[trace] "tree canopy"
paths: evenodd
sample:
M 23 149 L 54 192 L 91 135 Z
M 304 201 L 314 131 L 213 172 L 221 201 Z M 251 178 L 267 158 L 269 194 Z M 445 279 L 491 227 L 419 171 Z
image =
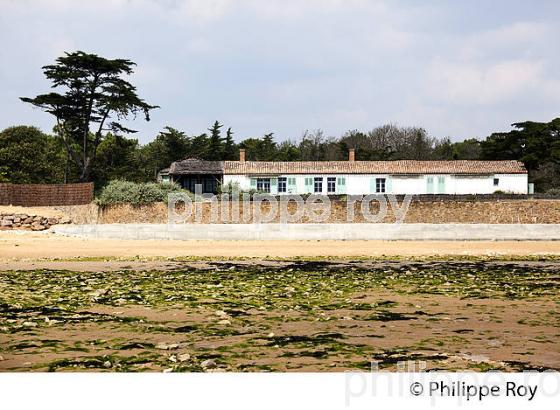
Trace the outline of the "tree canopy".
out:
M 44 66 L 43 71 L 46 78 L 52 82 L 52 87 L 60 92 L 54 91 L 31 98 L 22 96 L 21 100 L 43 110 L 56 118 L 56 133 L 63 142 L 69 157 L 79 169 L 79 181 L 89 181 L 96 158 L 98 148 L 105 135 L 109 132 L 115 135 L 128 134 L 136 132 L 124 126 L 122 121 L 130 117 L 136 117 L 139 113 L 149 122 L 149 111 L 157 107 L 147 103 L 138 96 L 135 87 L 122 77 L 132 74 L 135 63 L 126 59 L 107 59 L 93 54 L 77 51 L 58 58 L 55 64 Z

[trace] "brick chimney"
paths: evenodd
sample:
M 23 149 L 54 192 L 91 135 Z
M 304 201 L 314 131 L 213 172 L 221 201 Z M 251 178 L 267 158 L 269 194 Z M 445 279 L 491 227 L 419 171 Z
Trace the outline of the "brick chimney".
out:
M 349 156 L 348 160 L 351 162 L 354 162 L 355 160 L 355 150 L 354 148 L 350 148 L 349 151 Z
M 245 149 L 240 149 L 239 152 L 239 161 L 241 162 L 245 162 Z

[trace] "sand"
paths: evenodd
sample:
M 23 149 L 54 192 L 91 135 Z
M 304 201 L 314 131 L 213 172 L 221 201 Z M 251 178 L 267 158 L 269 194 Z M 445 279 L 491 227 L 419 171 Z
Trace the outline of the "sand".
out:
M 0 233 L 0 264 L 16 261 L 27 261 L 51 259 L 100 258 L 131 260 L 146 258 L 203 257 L 217 258 L 221 257 L 276 258 L 306 257 L 310 258 L 323 257 L 335 258 L 368 257 L 375 258 L 396 256 L 405 257 L 446 256 L 494 256 L 498 257 L 521 256 L 560 255 L 560 241 L 336 241 L 332 240 L 318 241 L 178 241 L 144 240 L 91 239 L 58 236 L 50 233 L 40 233 L 5 231 Z

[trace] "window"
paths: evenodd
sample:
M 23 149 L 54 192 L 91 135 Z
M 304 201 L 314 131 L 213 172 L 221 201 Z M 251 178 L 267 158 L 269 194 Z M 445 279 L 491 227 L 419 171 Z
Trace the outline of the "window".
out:
M 335 193 L 336 191 L 336 177 L 328 177 L 327 180 L 327 193 Z
M 322 177 L 315 177 L 314 180 L 314 192 L 317 193 L 322 193 L 323 179 Z
M 270 178 L 258 178 L 257 181 L 257 191 L 261 192 L 270 193 Z
M 493 185 L 495 186 L 499 186 L 499 178 L 494 178 L 493 181 Z
M 279 177 L 278 180 L 278 193 L 283 193 L 287 192 L 287 178 L 285 177 Z
M 386 185 L 386 179 L 384 178 L 376 178 L 376 193 L 385 193 Z

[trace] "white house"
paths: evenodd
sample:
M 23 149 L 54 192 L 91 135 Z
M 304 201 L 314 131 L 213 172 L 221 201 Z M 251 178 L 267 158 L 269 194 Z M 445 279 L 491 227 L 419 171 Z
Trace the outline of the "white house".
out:
M 314 193 L 328 195 L 346 194 L 351 195 L 359 195 L 380 193 L 405 194 L 491 194 L 497 191 L 516 194 L 528 194 L 528 179 L 527 170 L 520 161 L 473 161 L 467 160 L 445 161 L 425 161 L 409 160 L 387 161 L 356 161 L 354 151 L 350 150 L 349 161 L 264 162 L 260 161 L 245 161 L 245 151 L 240 150 L 240 161 L 205 161 L 189 159 L 172 163 L 168 173 L 170 179 L 193 191 L 196 184 L 201 184 L 203 192 L 216 192 L 219 184 L 235 184 L 243 191 L 256 190 L 277 195 Z

